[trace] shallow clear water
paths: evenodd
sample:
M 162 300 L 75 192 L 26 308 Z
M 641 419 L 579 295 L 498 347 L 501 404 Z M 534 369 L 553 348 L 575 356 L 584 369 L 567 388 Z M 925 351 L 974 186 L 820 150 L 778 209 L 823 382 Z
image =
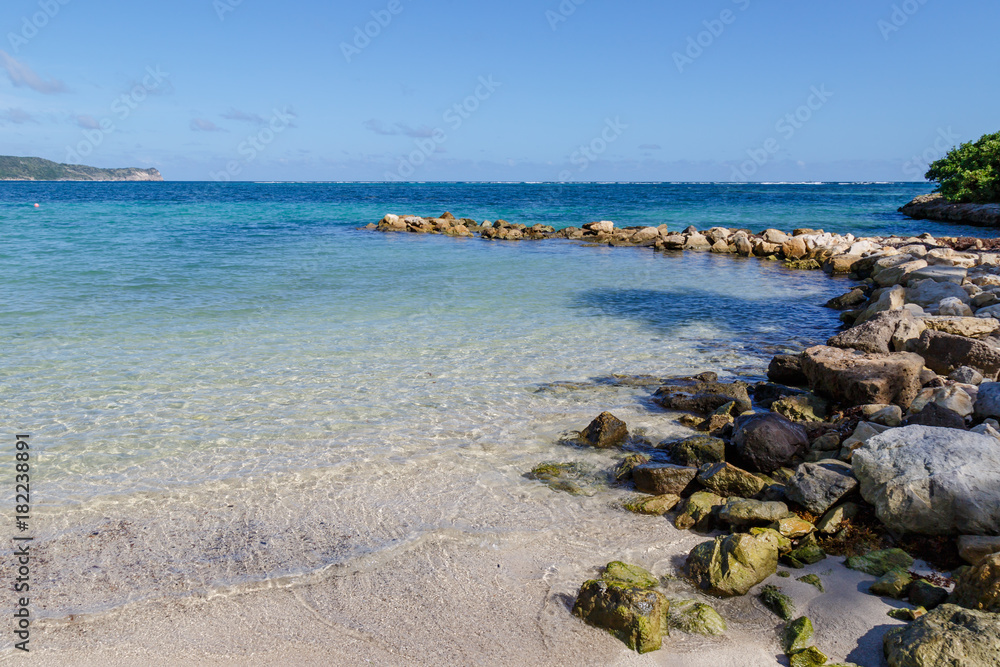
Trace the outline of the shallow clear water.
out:
M 820 306 L 848 284 L 815 272 L 788 272 L 776 264 L 707 254 L 663 255 L 644 249 L 591 248 L 558 241 L 509 244 L 433 236 L 383 235 L 354 229 L 389 212 L 441 213 L 563 226 L 604 218 L 628 224 L 820 227 L 832 231 L 965 233 L 956 228 L 907 222 L 892 211 L 926 186 L 704 186 L 53 184 L 0 184 L 3 362 L 0 366 L 0 410 L 8 432 L 31 432 L 37 455 L 32 490 L 46 556 L 44 613 L 53 616 L 106 609 L 146 597 L 187 594 L 303 576 L 445 530 L 494 534 L 517 526 L 552 531 L 583 501 L 559 498 L 520 475 L 542 460 L 569 458 L 608 466 L 611 455 L 555 445 L 561 431 L 579 429 L 605 408 L 661 439 L 681 430 L 637 388 L 590 387 L 576 391 L 537 391 L 552 380 L 580 381 L 616 373 L 668 376 L 708 370 L 759 376 L 773 352 L 825 340 L 838 326 L 836 314 Z M 588 520 L 608 521 L 611 510 L 601 505 Z

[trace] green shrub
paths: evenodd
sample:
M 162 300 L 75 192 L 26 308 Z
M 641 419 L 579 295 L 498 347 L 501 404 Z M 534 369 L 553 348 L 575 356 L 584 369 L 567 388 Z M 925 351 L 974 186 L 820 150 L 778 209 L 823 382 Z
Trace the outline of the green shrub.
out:
M 932 163 L 925 177 L 938 183 L 938 191 L 949 201 L 959 203 L 1000 203 L 1000 132 L 986 135 L 975 142 L 967 142 L 952 150 L 943 158 Z

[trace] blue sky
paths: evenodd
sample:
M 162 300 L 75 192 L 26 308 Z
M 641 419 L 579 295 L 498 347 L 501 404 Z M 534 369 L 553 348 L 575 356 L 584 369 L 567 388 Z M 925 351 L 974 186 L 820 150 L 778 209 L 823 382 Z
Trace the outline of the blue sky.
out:
M 0 11 L 0 152 L 104 166 L 156 166 L 168 180 L 764 180 L 920 180 L 925 163 L 956 143 L 1000 130 L 1000 51 L 995 44 L 1000 4 L 992 0 L 958 2 L 853 0 L 823 3 L 729 0 L 689 3 L 644 0 L 509 0 L 503 3 L 414 0 L 279 3 L 262 0 L 180 0 L 152 3 L 112 0 L 5 0 Z

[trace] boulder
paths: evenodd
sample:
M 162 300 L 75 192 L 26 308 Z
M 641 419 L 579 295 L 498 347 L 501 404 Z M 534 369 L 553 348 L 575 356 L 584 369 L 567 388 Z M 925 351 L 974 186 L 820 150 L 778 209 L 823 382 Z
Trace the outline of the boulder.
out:
M 855 307 L 866 300 L 866 296 L 864 290 L 856 288 L 849 292 L 829 300 L 825 305 L 825 307 L 837 310 L 844 310 Z
M 869 590 L 869 594 L 885 597 L 889 597 L 897 599 L 901 599 L 907 595 L 909 589 L 913 582 L 913 576 L 907 572 L 899 569 L 894 569 L 879 577 L 871 586 Z
M 688 556 L 686 563 L 688 573 L 703 592 L 722 597 L 744 595 L 754 586 L 776 573 L 778 554 L 777 540 L 766 533 L 756 536 L 743 533 L 736 533 L 731 535 L 718 537 L 695 547 Z
M 910 426 L 915 425 L 963 430 L 967 430 L 964 418 L 959 413 L 935 403 L 931 402 L 926 405 L 918 412 L 909 416 L 905 421 L 903 425 Z
M 961 575 L 949 601 L 965 608 L 994 613 L 1000 613 L 1000 553 L 995 553 L 985 557 L 977 564 L 968 569 Z M 997 650 L 1000 651 L 1000 643 Z
M 970 298 L 964 289 L 958 285 L 948 282 L 938 282 L 928 279 L 924 280 L 911 281 L 909 286 L 905 290 L 905 301 L 926 308 L 936 307 L 944 298 L 955 297 L 968 304 Z
M 632 474 L 637 490 L 654 495 L 662 495 L 666 494 L 681 495 L 694 479 L 698 473 L 698 468 L 679 466 L 661 463 L 647 463 L 634 468 Z
M 977 419 L 1000 418 L 1000 382 L 984 382 L 979 385 L 977 398 L 974 404 L 974 414 Z
M 920 259 L 914 259 L 906 254 L 899 257 L 908 257 L 910 261 L 899 263 L 894 266 L 885 268 L 878 271 L 873 271 L 872 277 L 877 284 L 883 286 L 887 286 L 899 284 L 905 284 L 915 273 L 915 272 L 928 266 L 927 261 Z
M 780 384 L 794 386 L 802 386 L 807 384 L 807 380 L 802 371 L 801 366 L 801 361 L 798 355 L 790 355 L 781 354 L 774 356 L 768 367 L 767 376 L 770 381 Z
M 766 485 L 764 481 L 752 474 L 728 463 L 722 462 L 715 464 L 707 464 L 699 469 L 697 479 L 706 487 L 718 495 L 725 497 L 733 496 L 747 498 L 751 498 L 761 493 Z
M 894 404 L 906 409 L 921 389 L 920 374 L 925 362 L 919 355 L 901 352 L 883 355 L 859 353 L 826 346 L 817 346 L 807 349 L 802 355 L 802 368 L 814 392 L 851 405 L 860 405 L 873 403 Z
M 709 463 L 716 463 L 725 460 L 725 443 L 722 439 L 708 436 L 694 436 L 679 441 L 663 442 L 657 447 L 666 450 L 672 460 L 680 465 L 689 466 L 699 466 Z
M 922 390 L 914 400 L 910 408 L 911 412 L 919 412 L 926 406 L 932 403 L 952 411 L 964 417 L 973 414 L 973 401 L 969 394 L 959 386 L 952 385 L 941 387 L 932 387 Z
M 910 276 L 912 281 L 930 280 L 941 283 L 947 283 L 959 286 L 964 282 L 967 277 L 968 272 L 965 268 L 954 266 L 935 265 L 915 270 Z M 928 254 L 931 255 L 936 251 L 932 251 Z
M 654 401 L 667 409 L 691 412 L 708 415 L 729 402 L 735 402 L 737 414 L 751 409 L 751 401 L 747 391 L 748 385 L 743 382 L 724 383 L 714 382 L 685 381 L 662 386 L 654 393 Z
M 900 533 L 989 535 L 1000 533 L 1000 514 L 994 509 L 1000 505 L 1000 446 L 989 436 L 953 429 L 922 426 L 907 426 L 887 431 L 872 438 L 853 454 L 853 471 L 860 483 L 862 496 L 873 505 L 880 520 L 891 529 Z
M 610 221 L 599 221 L 585 224 L 581 227 L 585 230 L 594 233 L 606 233 L 610 234 L 614 231 L 615 227 L 614 223 Z
M 986 379 L 994 380 L 1000 370 L 1000 350 L 978 340 L 931 330 L 927 330 L 922 334 L 913 351 L 922 356 L 927 367 L 939 374 L 946 375 L 963 366 L 971 367 L 982 374 Z
M 845 563 L 847 567 L 873 576 L 880 577 L 893 570 L 908 570 L 915 562 L 911 556 L 898 547 L 870 552 L 864 555 L 849 557 Z
M 811 644 L 814 632 L 813 626 L 809 618 L 803 616 L 787 624 L 782 634 L 782 645 L 786 654 L 790 654 L 808 648 Z
M 885 635 L 883 641 L 884 653 L 889 667 L 1000 667 L 1000 653 L 997 649 L 1000 644 L 1000 616 L 966 609 L 946 603 L 909 624 L 892 630 Z
M 846 521 L 854 517 L 860 511 L 860 507 L 856 504 L 851 502 L 847 502 L 830 509 L 823 516 L 816 524 L 816 528 L 821 534 L 830 535 L 837 533 L 844 526 Z
M 861 324 L 876 316 L 880 312 L 900 310 L 907 301 L 906 296 L 907 290 L 900 286 L 893 286 L 893 287 L 873 292 L 871 300 L 869 304 L 858 316 L 855 320 L 855 324 Z
M 984 380 L 983 375 L 971 367 L 963 366 L 951 372 L 948 376 L 950 379 L 963 384 L 967 384 L 975 386 L 979 386 Z
M 582 585 L 572 612 L 592 626 L 608 630 L 636 652 L 643 653 L 660 649 L 663 635 L 668 633 L 667 620 L 669 602 L 659 591 L 633 586 L 624 582 L 597 580 L 589 580 Z
M 611 448 L 620 447 L 628 437 L 627 425 L 609 412 L 604 412 L 594 419 L 580 435 L 581 443 L 599 448 Z
M 1000 553 L 1000 537 L 994 536 L 980 536 L 962 535 L 958 541 L 958 546 L 959 554 L 963 560 L 972 565 L 976 565 L 986 557 L 996 553 Z
M 968 318 L 972 318 L 974 313 L 971 307 L 960 299 L 956 297 L 949 297 L 940 301 L 937 306 L 937 311 L 939 316 L 947 317 Z
M 754 526 L 767 526 L 789 515 L 788 506 L 781 502 L 767 502 L 737 498 L 732 498 L 719 511 L 718 517 L 723 522 L 737 528 L 744 528 Z
M 909 588 L 908 598 L 911 604 L 931 610 L 946 602 L 949 596 L 947 589 L 931 584 L 924 580 L 916 580 Z
M 882 354 L 890 354 L 892 340 L 902 319 L 914 324 L 915 319 L 909 311 L 904 310 L 882 312 L 863 323 L 853 327 L 836 336 L 829 339 L 827 343 L 829 346 L 847 349 L 854 349 L 869 353 Z
M 804 428 L 775 413 L 759 413 L 739 416 L 735 421 L 732 441 L 740 455 L 757 471 L 767 473 L 786 465 L 796 456 L 802 453 L 808 446 L 808 436 Z
M 801 465 L 795 475 L 786 485 L 786 495 L 788 499 L 804 507 L 814 514 L 822 514 L 858 487 L 858 481 L 854 476 L 850 465 L 837 460 L 825 460 L 815 463 L 805 463 Z
M 701 491 L 693 494 L 689 497 L 675 519 L 674 523 L 675 527 L 682 530 L 693 529 L 699 532 L 710 532 L 714 527 L 718 508 L 726 504 L 726 498 L 707 491 Z

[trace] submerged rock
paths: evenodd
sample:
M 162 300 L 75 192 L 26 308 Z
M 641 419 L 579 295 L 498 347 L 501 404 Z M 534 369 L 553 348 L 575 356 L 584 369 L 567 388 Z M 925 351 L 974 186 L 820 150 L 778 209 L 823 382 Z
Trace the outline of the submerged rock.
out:
M 645 497 L 625 503 L 624 507 L 628 510 L 635 513 L 656 516 L 661 516 L 667 513 L 680 503 L 681 499 L 680 495 L 668 494 L 662 494 L 664 495 L 650 496 Z
M 714 540 L 697 545 L 688 556 L 686 565 L 689 574 L 702 591 L 722 597 L 745 595 L 751 588 L 776 572 L 778 555 L 777 540 L 766 534 L 756 536 L 740 533 L 718 537 Z
M 886 634 L 883 641 L 884 653 L 890 667 L 1000 667 L 1000 616 L 993 614 L 965 609 L 954 605 L 944 604 L 906 626 L 893 630 Z
M 706 636 L 720 636 L 726 633 L 727 627 L 726 623 L 722 616 L 708 604 L 692 600 L 671 601 L 669 610 L 670 614 L 669 620 L 670 626 L 689 634 L 698 634 Z
M 921 426 L 908 426 L 888 431 L 872 438 L 853 454 L 853 470 L 860 483 L 862 496 L 875 507 L 879 519 L 892 530 L 928 535 L 951 534 L 987 535 L 1000 533 L 1000 514 L 995 510 L 1000 504 L 1000 448 L 993 437 L 959 430 Z
M 572 613 L 591 625 L 608 630 L 632 649 L 640 653 L 661 649 L 663 635 L 668 633 L 667 618 L 670 603 L 660 592 L 615 581 L 591 580 L 584 583 L 580 590 Z
M 739 413 L 752 409 L 747 384 L 739 381 L 728 384 L 711 381 L 699 381 L 693 379 L 666 385 L 657 390 L 654 395 L 655 402 L 668 409 L 708 415 L 729 402 L 736 402 L 735 411 Z

